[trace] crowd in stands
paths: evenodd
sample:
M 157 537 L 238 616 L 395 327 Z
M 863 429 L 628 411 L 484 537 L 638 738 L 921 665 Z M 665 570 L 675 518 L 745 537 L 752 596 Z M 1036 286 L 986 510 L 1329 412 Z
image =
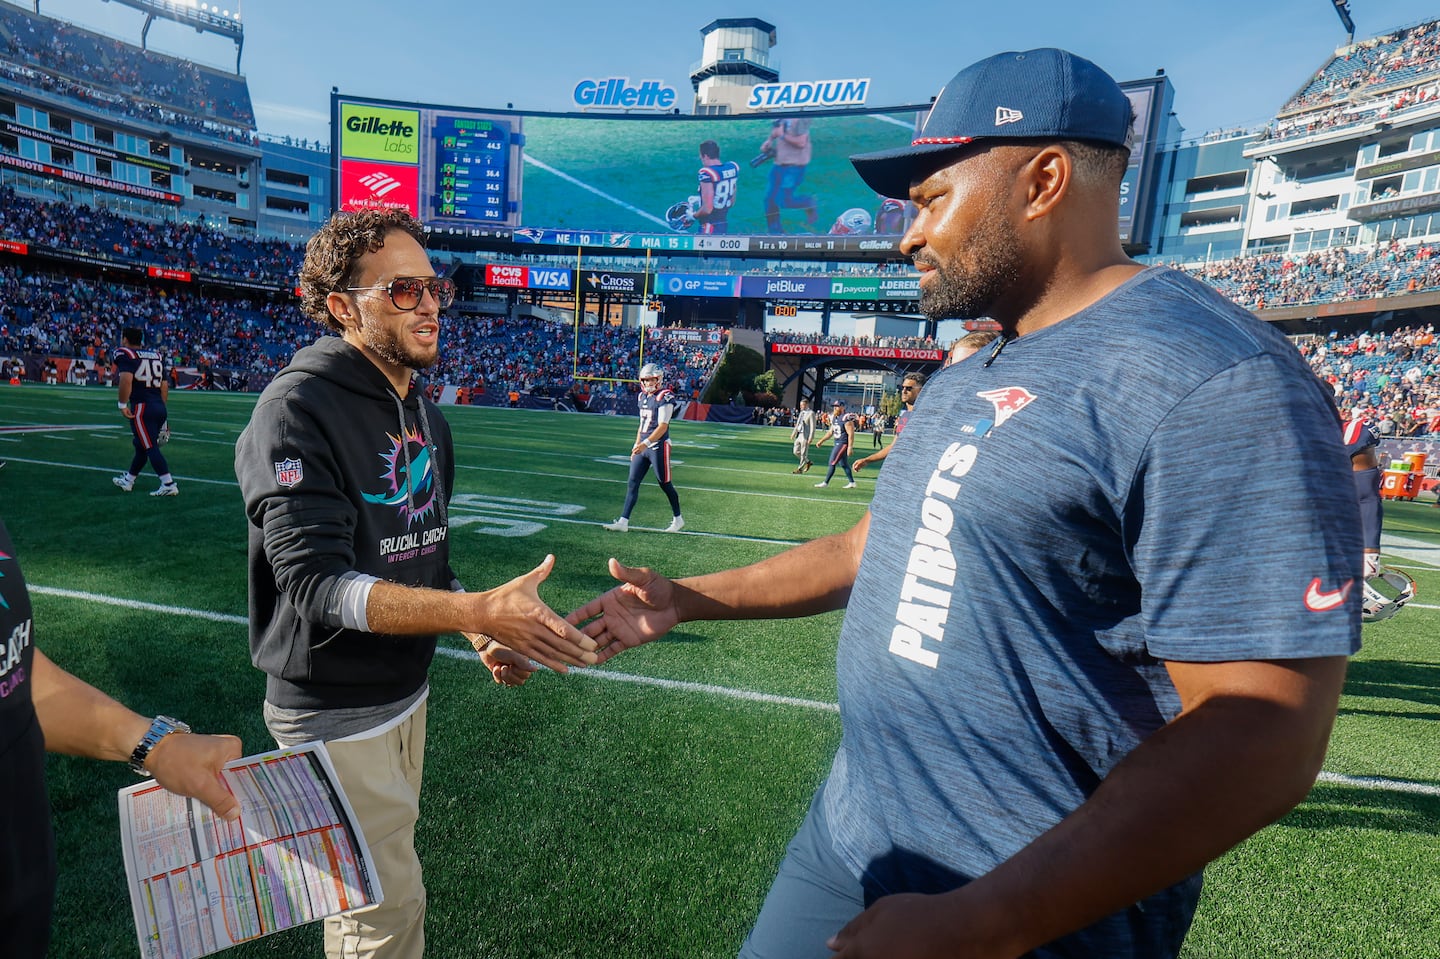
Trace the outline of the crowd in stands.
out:
M 637 329 L 597 324 L 582 326 L 577 340 L 573 325 L 499 316 L 447 317 L 441 362 L 427 375 L 453 385 L 562 396 L 578 385 L 586 393 L 609 395 L 635 392 L 638 384 L 618 382 L 635 378 L 642 363 L 656 362 L 666 370 L 666 385 L 682 398 L 695 398 L 718 360 L 725 336 L 710 342 L 698 331 L 668 329 L 648 332 L 643 349 Z
M 278 289 L 292 285 L 303 259 L 303 247 L 285 241 L 238 238 L 193 222 L 154 222 L 124 217 L 103 209 L 39 201 L 20 196 L 8 187 L 0 187 L 0 237 L 109 259 L 153 265 L 262 284 Z
M 1333 248 L 1301 255 L 1284 253 L 1244 256 L 1198 265 L 1170 264 L 1200 278 L 1240 305 L 1256 310 L 1286 306 L 1369 299 L 1413 293 L 1440 291 L 1440 257 L 1433 243 L 1407 244 L 1392 240 L 1364 250 Z
M 1433 21 L 1352 45 L 1336 55 L 1278 112 L 1275 124 L 1261 135 L 1261 139 L 1285 140 L 1367 121 L 1385 119 L 1417 105 L 1431 104 L 1440 98 L 1440 21 Z
M 1358 417 L 1373 421 L 1383 438 L 1440 435 L 1440 342 L 1432 325 L 1421 328 L 1403 328 L 1390 333 L 1362 333 L 1355 336 L 1319 338 L 1300 344 L 1300 351 L 1315 372 L 1334 389 L 1337 404 L 1347 421 Z
M 103 106 L 108 111 L 168 125 L 177 125 L 205 132 L 215 132 L 206 124 L 220 124 L 232 131 L 255 131 L 255 117 L 245 78 L 199 66 L 187 60 L 163 55 L 6 4 L 0 4 L 0 59 L 12 66 L 5 74 L 10 79 Z
M 136 326 L 146 331 L 147 341 L 161 347 L 173 367 L 208 371 L 218 386 L 260 390 L 298 349 L 324 332 L 303 316 L 295 302 L 284 298 L 218 298 L 187 289 L 166 290 L 139 284 L 94 279 L 68 274 L 0 265 L 0 355 L 29 356 L 38 365 L 48 356 L 80 357 L 91 367 L 105 366 L 124 326 Z M 446 315 L 442 361 L 427 377 L 450 385 L 566 395 L 578 384 L 588 393 L 623 394 L 635 392 L 636 384 L 604 381 L 634 379 L 642 362 L 658 362 L 667 369 L 667 384 L 685 399 L 697 395 L 721 354 L 726 337 L 705 332 L 669 329 L 649 332 L 642 354 L 639 330 L 607 326 L 582 326 L 577 350 L 574 328 L 567 324 L 452 313 Z

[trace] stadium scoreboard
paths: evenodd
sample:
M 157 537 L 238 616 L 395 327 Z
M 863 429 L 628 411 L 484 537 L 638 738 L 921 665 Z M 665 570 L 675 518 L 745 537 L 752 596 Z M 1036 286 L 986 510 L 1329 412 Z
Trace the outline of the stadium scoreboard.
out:
M 434 154 L 434 184 L 428 200 L 435 219 L 451 221 L 497 224 L 507 222 L 511 208 L 518 208 L 518 201 L 510 187 L 511 123 L 505 120 L 463 116 L 440 116 L 435 119 L 431 137 Z
M 467 231 L 519 226 L 521 199 L 520 157 L 524 142 L 522 117 L 470 111 L 444 110 L 416 105 L 332 96 L 332 172 L 337 210 L 403 208 L 432 228 L 452 227 Z
M 881 198 L 860 179 L 848 157 L 856 153 L 890 149 L 910 143 L 926 113 L 925 105 L 801 112 L 811 144 L 802 189 L 811 200 L 808 215 L 776 203 L 778 167 L 744 163 L 771 134 L 777 114 L 720 116 L 546 113 L 354 97 L 332 90 L 332 196 L 336 210 L 407 208 L 430 232 L 460 239 L 459 247 L 550 247 L 544 254 L 591 250 L 852 262 L 903 260 L 899 242 L 915 211 L 900 198 Z M 1169 103 L 1168 83 L 1162 77 L 1122 84 L 1138 117 L 1136 143 L 1123 185 L 1117 229 L 1122 242 L 1142 245 L 1152 223 L 1158 125 Z M 697 204 L 701 144 L 714 143 L 726 161 L 740 167 L 724 216 L 707 234 L 672 210 Z

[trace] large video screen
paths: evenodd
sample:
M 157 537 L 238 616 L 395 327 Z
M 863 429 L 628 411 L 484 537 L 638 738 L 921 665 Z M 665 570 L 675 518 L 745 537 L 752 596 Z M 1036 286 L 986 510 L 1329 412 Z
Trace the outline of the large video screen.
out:
M 557 245 L 667 251 L 893 253 L 912 213 L 908 206 L 874 194 L 854 172 L 849 155 L 909 145 L 924 107 L 732 116 L 544 114 L 380 100 L 332 93 L 332 158 L 337 209 L 404 206 L 436 232 Z M 1140 138 L 1126 185 L 1119 227 L 1128 241 L 1138 212 L 1134 198 L 1145 191 L 1143 172 L 1153 111 L 1147 83 L 1125 85 L 1135 107 Z M 701 181 L 708 181 L 712 211 L 703 209 Z M 776 146 L 782 135 L 790 135 L 789 147 Z
M 516 113 L 366 99 L 332 95 L 332 129 L 337 209 L 404 206 L 432 229 L 480 236 L 511 235 L 518 241 L 557 242 L 555 234 L 612 234 L 596 245 L 668 249 L 735 250 L 722 237 L 807 235 L 856 236 L 903 233 L 903 211 L 884 203 L 854 172 L 849 154 L 908 145 L 915 129 L 916 110 L 717 118 Z M 712 208 L 725 202 L 723 221 L 706 234 L 699 201 L 702 176 L 712 179 Z M 808 150 L 782 160 L 808 156 L 808 163 L 778 163 L 771 133 L 809 140 Z M 708 142 L 718 158 L 701 158 L 701 147 Z

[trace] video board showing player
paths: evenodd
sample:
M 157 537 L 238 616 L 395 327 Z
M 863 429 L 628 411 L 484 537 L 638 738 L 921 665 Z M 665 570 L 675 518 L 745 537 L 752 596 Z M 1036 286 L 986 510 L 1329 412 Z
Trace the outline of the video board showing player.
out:
M 337 209 L 403 205 L 433 229 L 476 236 L 507 236 L 519 242 L 627 248 L 795 253 L 836 251 L 893 254 L 915 211 L 905 198 L 877 197 L 854 172 L 849 155 L 908 145 L 924 115 L 924 107 L 708 117 L 644 114 L 619 115 L 530 113 L 355 98 L 332 93 L 332 133 Z M 1125 184 L 1120 226 L 1125 241 L 1144 213 L 1146 171 L 1155 147 L 1145 138 L 1152 125 L 1153 102 L 1145 83 L 1126 84 L 1137 113 L 1138 144 Z

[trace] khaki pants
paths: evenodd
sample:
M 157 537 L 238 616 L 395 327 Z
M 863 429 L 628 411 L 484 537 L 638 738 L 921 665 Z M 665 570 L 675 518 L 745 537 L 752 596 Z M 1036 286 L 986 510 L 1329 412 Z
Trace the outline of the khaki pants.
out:
M 414 843 L 415 827 L 418 817 L 426 732 L 426 703 L 404 722 L 380 736 L 356 742 L 337 742 L 325 744 L 367 841 L 385 898 L 381 903 L 324 920 L 325 956 L 329 959 L 420 959 L 424 952 L 424 924 L 426 898 L 421 869 Z

